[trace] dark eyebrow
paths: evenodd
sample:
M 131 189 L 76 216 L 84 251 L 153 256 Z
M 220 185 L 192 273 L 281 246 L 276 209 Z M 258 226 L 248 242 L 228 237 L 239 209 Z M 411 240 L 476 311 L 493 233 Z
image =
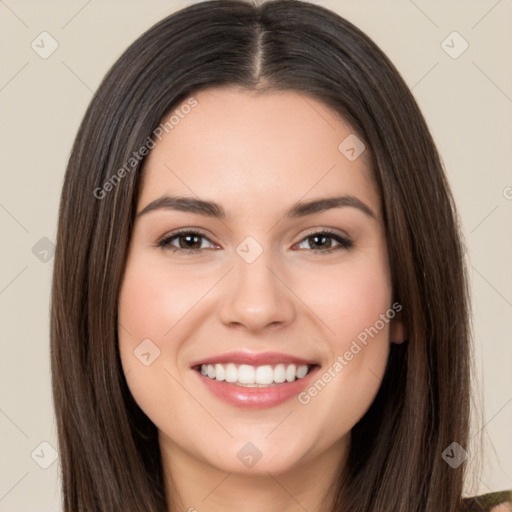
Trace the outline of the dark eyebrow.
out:
M 206 216 L 222 219 L 227 218 L 223 207 L 214 202 L 188 197 L 164 196 L 153 201 L 144 207 L 136 216 L 139 217 L 154 210 L 163 209 L 168 209 L 199 214 Z M 286 218 L 292 218 L 303 217 L 311 214 L 325 211 L 333 208 L 346 207 L 352 207 L 360 210 L 367 215 L 375 219 L 376 215 L 366 204 L 354 196 L 348 195 L 343 196 L 317 199 L 307 202 L 297 202 L 285 215 Z
M 226 216 L 222 207 L 216 203 L 189 197 L 164 196 L 153 201 L 143 208 L 137 215 L 137 218 L 145 214 L 158 209 L 168 209 L 194 213 L 217 218 L 225 218 Z
M 298 202 L 286 213 L 286 217 L 291 218 L 300 217 L 328 210 L 329 209 L 343 207 L 351 207 L 359 209 L 367 215 L 375 219 L 376 219 L 376 216 L 372 209 L 359 199 L 350 195 L 344 195 L 344 196 L 325 198 L 314 200 L 307 202 Z

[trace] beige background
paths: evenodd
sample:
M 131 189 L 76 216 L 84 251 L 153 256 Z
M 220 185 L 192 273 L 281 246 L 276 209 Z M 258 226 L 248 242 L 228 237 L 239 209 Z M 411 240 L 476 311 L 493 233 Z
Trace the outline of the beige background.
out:
M 46 469 L 39 466 L 52 463 L 51 448 L 41 442 L 57 447 L 51 397 L 48 331 L 48 307 L 52 265 L 50 241 L 55 241 L 58 202 L 65 166 L 79 122 L 92 95 L 106 71 L 129 43 L 158 20 L 190 2 L 173 0 L 131 1 L 58 1 L 0 0 L 1 75 L 0 84 L 2 185 L 0 191 L 0 220 L 2 231 L 0 287 L 1 318 L 0 397 L 0 511 L 59 511 L 59 484 L 57 460 Z M 476 382 L 480 385 L 474 401 L 484 408 L 473 433 L 484 437 L 483 473 L 478 472 L 476 447 L 469 446 L 470 467 L 467 493 L 480 493 L 512 487 L 512 447 L 509 439 L 512 423 L 511 323 L 512 313 L 512 114 L 512 69 L 509 50 L 512 46 L 512 0 L 476 0 L 453 1 L 399 0 L 390 2 L 326 0 L 315 2 L 336 10 L 370 35 L 392 59 L 415 94 L 441 152 L 459 206 L 469 254 L 474 308 Z M 51 56 L 43 60 L 30 46 L 43 30 L 49 32 L 60 46 Z M 455 30 L 470 44 L 467 50 L 455 60 L 446 53 L 440 43 Z M 461 49 L 462 40 L 447 41 L 456 50 Z

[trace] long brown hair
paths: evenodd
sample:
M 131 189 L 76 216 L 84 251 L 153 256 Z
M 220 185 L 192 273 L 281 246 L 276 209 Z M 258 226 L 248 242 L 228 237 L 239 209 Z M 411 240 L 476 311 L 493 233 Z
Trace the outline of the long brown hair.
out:
M 229 84 L 260 91 L 289 89 L 312 95 L 342 115 L 371 151 L 373 177 L 381 192 L 395 300 L 403 306 L 402 317 L 408 337 L 406 344 L 392 345 L 385 377 L 374 403 L 352 431 L 352 446 L 346 470 L 340 477 L 332 512 L 344 510 L 375 512 L 455 512 L 460 506 L 464 464 L 454 470 L 442 458 L 443 451 L 454 441 L 466 448 L 469 419 L 469 354 L 468 297 L 463 252 L 455 208 L 436 148 L 415 100 L 392 63 L 370 39 L 348 21 L 323 7 L 293 0 L 277 0 L 255 5 L 239 0 L 218 0 L 194 4 L 165 18 L 136 40 L 110 69 L 91 102 L 76 137 L 65 176 L 61 200 L 52 295 L 51 338 L 52 383 L 62 467 L 64 512 L 163 512 L 168 510 L 156 427 L 139 408 L 129 392 L 120 363 L 117 342 L 117 302 L 130 238 L 144 158 L 131 159 L 148 141 L 166 113 L 195 92 L 205 88 Z

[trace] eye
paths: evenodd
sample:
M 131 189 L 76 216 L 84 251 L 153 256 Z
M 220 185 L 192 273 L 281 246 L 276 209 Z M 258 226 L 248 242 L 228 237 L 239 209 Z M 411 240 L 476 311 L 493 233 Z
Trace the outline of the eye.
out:
M 183 229 L 161 239 L 156 245 L 175 252 L 188 253 L 198 253 L 205 249 L 219 249 L 210 239 L 200 232 L 188 229 Z M 343 237 L 338 234 L 328 230 L 322 230 L 324 231 L 314 232 L 306 236 L 300 243 L 295 246 L 301 249 L 310 249 L 311 251 L 324 254 L 343 249 L 350 249 L 354 244 L 347 238 Z M 310 247 L 304 247 L 305 244 Z
M 204 249 L 212 248 L 211 246 L 214 245 L 206 236 L 199 232 L 188 230 L 181 230 L 169 236 L 167 236 L 158 242 L 158 247 L 162 247 L 177 252 L 183 252 L 185 253 L 198 252 Z M 207 241 L 206 245 L 203 244 Z
M 344 249 L 350 249 L 354 244 L 347 238 L 343 237 L 338 234 L 328 230 L 323 230 L 323 231 L 311 233 L 304 238 L 297 246 L 301 248 L 311 249 L 315 252 L 322 253 L 329 253 L 333 251 Z M 301 247 L 305 244 L 309 245 L 309 247 Z M 333 240 L 335 245 L 333 245 Z

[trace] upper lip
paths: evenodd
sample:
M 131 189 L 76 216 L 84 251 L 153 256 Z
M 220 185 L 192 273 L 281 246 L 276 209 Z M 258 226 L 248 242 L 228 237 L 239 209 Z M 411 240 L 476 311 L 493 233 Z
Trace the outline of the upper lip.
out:
M 226 363 L 243 364 L 255 366 L 271 365 L 280 363 L 287 364 L 310 365 L 318 364 L 316 361 L 308 360 L 287 354 L 275 352 L 264 352 L 260 353 L 246 352 L 229 352 L 198 360 L 191 363 L 191 367 L 195 367 L 203 365 L 219 363 Z

